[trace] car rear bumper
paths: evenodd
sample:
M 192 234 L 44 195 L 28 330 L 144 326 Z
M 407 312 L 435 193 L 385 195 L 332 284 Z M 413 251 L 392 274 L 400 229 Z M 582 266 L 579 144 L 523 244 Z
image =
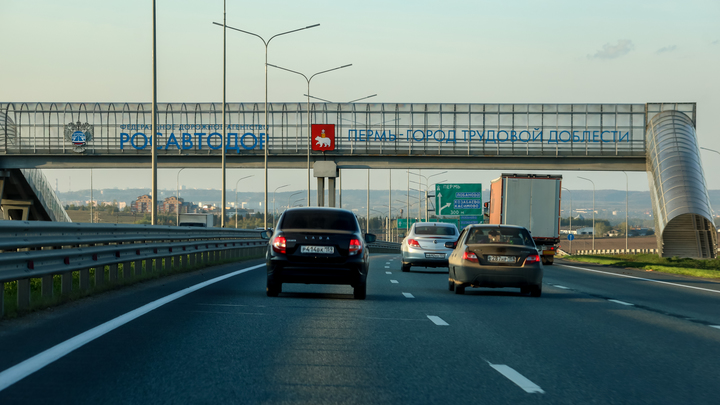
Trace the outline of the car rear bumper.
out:
M 448 258 L 452 250 L 447 251 L 413 250 L 402 251 L 402 262 L 405 264 L 410 264 L 414 266 L 435 267 L 448 267 Z M 428 257 L 428 255 L 442 255 L 442 257 Z
M 356 285 L 362 283 L 365 279 L 367 275 L 367 271 L 361 261 L 346 263 L 342 265 L 333 264 L 303 263 L 297 263 L 282 261 L 271 260 L 267 262 L 267 277 L 275 282 L 282 283 L 327 284 Z
M 518 287 L 533 286 L 542 284 L 543 270 L 542 266 L 529 267 L 489 266 L 485 266 L 469 267 L 455 267 L 455 279 L 457 283 L 469 285 L 476 287 Z

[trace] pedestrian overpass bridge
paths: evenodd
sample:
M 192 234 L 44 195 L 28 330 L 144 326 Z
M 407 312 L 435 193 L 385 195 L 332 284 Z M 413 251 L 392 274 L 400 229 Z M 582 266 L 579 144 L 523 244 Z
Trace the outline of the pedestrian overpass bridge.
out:
M 696 103 L 594 104 L 527 104 L 269 103 L 266 129 L 264 103 L 228 103 L 224 130 L 222 105 L 213 103 L 160 103 L 158 107 L 157 148 L 158 168 L 219 167 L 224 143 L 227 168 L 262 168 L 267 147 L 269 168 L 308 168 L 315 161 L 334 161 L 339 169 L 416 169 L 559 170 L 648 171 L 659 249 L 663 256 L 716 257 L 717 238 L 695 132 Z M 152 136 L 151 103 L 0 103 L 0 169 L 150 167 Z M 315 137 L 308 123 L 327 125 L 332 141 L 323 140 L 324 151 L 311 150 Z

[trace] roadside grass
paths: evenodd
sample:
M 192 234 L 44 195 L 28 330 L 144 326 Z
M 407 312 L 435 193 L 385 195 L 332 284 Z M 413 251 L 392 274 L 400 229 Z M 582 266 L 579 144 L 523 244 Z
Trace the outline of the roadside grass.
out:
M 114 281 L 109 281 L 109 266 L 104 266 L 104 283 L 98 286 L 95 285 L 96 268 L 89 268 L 89 287 L 85 290 L 80 290 L 80 271 L 72 271 L 72 291 L 65 295 L 61 295 L 61 275 L 53 275 L 53 294 L 51 298 L 42 296 L 40 278 L 30 278 L 30 308 L 19 311 L 17 303 L 17 281 L 4 283 L 4 314 L 0 314 L 0 319 L 7 319 L 16 318 L 40 310 L 75 301 L 79 299 L 143 282 L 157 279 L 171 275 L 186 273 L 209 267 L 235 262 L 239 262 L 264 257 L 264 255 L 252 255 L 238 259 L 220 260 L 205 264 L 200 264 L 183 268 L 179 267 L 173 267 L 168 270 L 164 269 L 164 259 L 157 259 L 147 260 L 143 262 L 141 275 L 135 271 L 135 262 L 131 262 L 130 270 L 133 274 L 128 280 L 124 279 L 125 271 L 123 263 L 118 264 L 118 278 Z
M 563 259 L 573 261 L 599 264 L 617 267 L 634 268 L 639 270 L 652 271 L 703 278 L 720 279 L 720 259 L 698 260 L 694 259 L 673 257 L 669 258 L 663 258 L 659 257 L 655 254 L 639 254 L 635 255 L 586 255 L 564 256 Z

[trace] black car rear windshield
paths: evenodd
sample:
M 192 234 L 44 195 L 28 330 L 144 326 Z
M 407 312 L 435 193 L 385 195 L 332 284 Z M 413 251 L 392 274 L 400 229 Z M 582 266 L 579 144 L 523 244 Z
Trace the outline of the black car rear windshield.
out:
M 352 213 L 343 211 L 325 210 L 309 210 L 302 210 L 288 211 L 284 213 L 280 229 L 306 229 L 323 230 L 358 231 L 357 221 Z
M 415 231 L 415 235 L 426 235 L 447 236 L 451 236 L 456 235 L 456 231 L 454 227 L 442 226 L 416 226 Z

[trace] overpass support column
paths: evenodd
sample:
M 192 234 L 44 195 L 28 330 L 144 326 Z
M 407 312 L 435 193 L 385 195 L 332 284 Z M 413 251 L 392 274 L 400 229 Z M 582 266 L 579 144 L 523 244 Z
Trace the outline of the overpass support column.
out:
M 319 161 L 314 163 L 313 170 L 313 175 L 317 178 L 318 190 L 317 188 L 318 206 L 325 206 L 324 201 L 324 182 L 325 178 L 328 178 L 328 202 L 330 207 L 336 207 L 335 194 L 335 180 L 338 176 L 338 171 L 336 163 L 332 161 Z
M 684 112 L 670 110 L 660 112 L 649 118 L 646 134 L 647 171 L 654 214 L 656 236 L 659 256 L 668 257 L 715 258 L 717 254 L 717 233 L 713 220 L 712 210 L 708 193 L 693 119 Z

